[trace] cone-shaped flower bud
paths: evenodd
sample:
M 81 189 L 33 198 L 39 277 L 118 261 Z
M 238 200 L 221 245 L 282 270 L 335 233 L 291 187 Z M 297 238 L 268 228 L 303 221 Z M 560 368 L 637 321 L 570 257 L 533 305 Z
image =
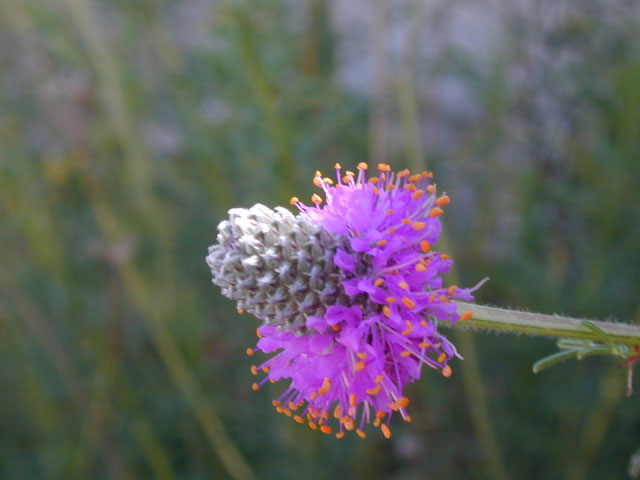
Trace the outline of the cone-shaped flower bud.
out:
M 300 212 L 297 216 L 280 207 L 272 210 L 262 205 L 229 211 L 230 217 L 218 226 L 218 243 L 210 248 L 207 260 L 212 272 L 214 284 L 220 286 L 224 295 L 237 301 L 238 310 L 250 312 L 262 321 L 257 347 L 246 352 L 278 353 L 252 369 L 253 374 L 264 373 L 264 378 L 252 386 L 257 390 L 265 381 L 291 380 L 290 385 L 274 404 L 278 411 L 325 433 L 335 431 L 338 438 L 351 429 L 363 438 L 365 422 L 380 428 L 384 436 L 390 437 L 389 422 L 394 411 L 408 421 L 408 399 L 403 396 L 404 385 L 419 378 L 423 364 L 439 371 L 447 377 L 453 373 L 448 361 L 457 354 L 453 345 L 436 330 L 438 321 L 455 322 L 461 318 L 452 299 L 471 300 L 471 289 L 443 286 L 441 275 L 450 269 L 453 260 L 431 248 L 440 234 L 440 216 L 449 199 L 446 195 L 437 196 L 430 172 L 413 175 L 408 171 L 394 173 L 384 163 L 378 166 L 378 175 L 366 180 L 367 164 L 360 163 L 357 176 L 349 171 L 343 178 L 338 164 L 336 182 L 317 174 L 313 182 L 324 191 L 324 199 L 317 194 L 312 196 L 313 208 L 291 199 Z

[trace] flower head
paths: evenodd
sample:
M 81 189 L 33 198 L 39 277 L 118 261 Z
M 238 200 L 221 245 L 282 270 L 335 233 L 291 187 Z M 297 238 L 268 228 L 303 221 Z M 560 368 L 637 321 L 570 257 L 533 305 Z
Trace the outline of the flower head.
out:
M 252 386 L 256 390 L 267 381 L 291 380 L 289 386 L 274 404 L 278 411 L 325 433 L 335 432 L 339 438 L 351 429 L 364 438 L 364 423 L 373 423 L 387 438 L 391 435 L 389 424 L 394 412 L 409 422 L 408 398 L 403 395 L 404 385 L 419 379 L 423 364 L 448 377 L 453 373 L 449 362 L 457 353 L 455 347 L 436 329 L 439 321 L 454 323 L 469 317 L 468 313 L 458 314 L 455 299 L 472 301 L 471 289 L 444 286 L 441 275 L 451 269 L 452 261 L 448 255 L 431 250 L 441 231 L 439 217 L 450 200 L 446 194 L 438 196 L 429 171 L 413 175 L 407 170 L 395 173 L 385 164 L 378 165 L 377 175 L 367 178 L 368 165 L 360 163 L 357 174 L 347 171 L 343 176 L 340 165 L 336 164 L 336 182 L 317 171 L 313 182 L 323 190 L 324 198 L 317 194 L 312 195 L 313 206 L 307 206 L 294 197 L 291 202 L 301 212 L 296 217 L 282 207 L 271 210 L 261 205 L 230 211 L 230 219 L 219 225 L 218 245 L 210 247 L 207 261 L 212 270 L 214 283 L 222 287 L 223 294 L 238 301 L 239 312 L 246 310 L 265 322 L 257 331 L 259 339 L 255 348 L 246 350 L 251 356 L 257 351 L 273 355 L 261 364 L 252 367 L 252 373 L 264 376 Z

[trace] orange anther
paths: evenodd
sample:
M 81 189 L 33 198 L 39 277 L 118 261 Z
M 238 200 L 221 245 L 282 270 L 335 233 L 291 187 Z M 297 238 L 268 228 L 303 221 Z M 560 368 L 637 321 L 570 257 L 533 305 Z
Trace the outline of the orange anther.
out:
M 381 383 L 383 381 L 384 377 L 383 375 L 379 375 L 373 380 L 377 383 Z
M 440 296 L 439 299 L 441 302 L 445 303 L 450 301 L 450 299 L 444 296 Z
M 340 418 L 342 417 L 342 413 L 340 405 L 336 405 L 336 406 L 333 413 L 334 418 Z
M 264 373 L 268 373 L 269 372 L 269 368 L 271 367 L 268 366 L 264 366 L 263 365 L 262 370 Z
M 391 169 L 390 165 L 382 163 L 379 163 L 378 165 L 378 169 L 381 171 L 387 171 L 387 172 L 391 170 Z
M 359 171 L 360 170 L 367 170 L 368 168 L 368 167 L 367 163 L 363 162 L 360 162 L 357 167 Z
M 412 196 L 412 200 L 416 201 L 417 200 L 424 194 L 424 191 L 421 189 L 420 189 L 416 191 L 415 192 Z
M 429 194 L 433 194 L 434 193 L 436 189 L 435 185 L 428 185 L 427 187 L 427 191 Z
M 395 185 L 396 184 L 387 184 L 385 188 L 385 190 L 390 191 L 390 190 L 394 190 L 396 188 Z
M 322 425 L 320 428 L 320 429 L 323 433 L 328 434 L 332 433 L 332 429 L 330 426 L 326 425 Z
M 380 427 L 384 437 L 388 439 L 391 438 L 391 432 L 389 428 L 386 424 L 382 424 Z
M 299 406 L 291 401 L 288 403 L 288 407 L 293 411 L 297 410 Z
M 411 174 L 409 169 L 405 169 L 397 173 L 397 175 L 399 178 L 403 178 Z
M 411 334 L 412 332 L 412 328 L 408 328 L 404 330 L 400 333 L 404 336 L 407 336 Z
M 451 258 L 450 255 L 446 254 L 441 254 L 441 259 L 443 260 L 447 260 Z
M 373 282 L 374 286 L 378 286 L 377 287 L 381 286 L 384 282 L 383 278 L 378 278 Z
M 393 209 L 389 209 L 385 212 L 387 216 L 388 215 L 392 215 L 394 212 L 394 210 Z
M 408 415 L 404 417 L 404 421 L 410 423 L 412 422 L 412 417 Z
M 364 369 L 366 366 L 365 362 L 363 361 L 357 361 L 355 365 L 355 369 L 356 371 L 360 371 Z
M 401 356 L 406 357 L 410 356 L 412 354 L 409 350 L 405 350 L 400 353 Z
M 291 198 L 289 203 L 292 205 L 296 205 L 295 204 L 299 203 L 299 198 L 294 196 L 292 197 Z
M 374 387 L 366 390 L 366 393 L 373 396 L 373 395 L 377 395 L 380 391 L 381 390 L 381 386 L 382 385 L 378 384 Z
M 237 308 L 237 313 L 239 314 L 243 314 L 244 312 L 245 311 L 241 308 Z
M 316 170 L 314 176 L 318 177 L 322 177 L 322 173 L 318 170 Z
M 415 185 L 411 183 L 404 185 L 404 189 L 409 191 L 414 192 L 416 189 Z
M 313 184 L 317 187 L 321 188 L 323 184 L 322 178 L 317 176 L 313 178 Z
M 473 316 L 473 312 L 469 311 L 467 311 L 460 315 L 460 320 L 463 321 L 469 320 Z
M 391 312 L 390 308 L 386 305 L 385 305 L 382 307 L 383 313 L 387 318 L 390 318 L 391 314 Z
M 336 438 L 340 439 L 344 437 L 345 436 L 345 432 L 339 432 L 335 434 Z
M 354 429 L 354 421 L 352 418 L 348 417 L 344 417 L 341 420 L 346 430 L 350 431 Z
M 408 225 L 412 223 L 410 219 L 406 218 L 402 220 L 402 223 L 406 225 Z
M 420 263 L 418 263 L 417 265 L 416 263 L 415 270 L 418 272 L 422 272 L 426 271 L 426 266 L 424 264 Z
M 317 428 L 317 424 L 315 422 L 311 421 L 308 422 L 309 427 L 313 430 L 316 430 Z
M 395 227 L 390 227 L 387 232 L 390 235 L 394 233 L 396 229 Z
M 258 338 L 262 338 L 262 334 L 260 332 L 259 326 L 257 329 L 256 327 L 256 335 Z
M 399 283 L 398 281 L 398 286 L 403 289 L 406 290 L 408 289 L 409 285 L 404 281 L 400 281 Z
M 440 206 L 444 206 L 450 203 L 450 198 L 445 194 L 441 195 L 443 196 L 438 197 L 438 198 L 436 201 L 436 205 Z
M 444 212 L 441 208 L 437 207 L 433 207 L 429 213 L 430 218 L 431 217 L 436 217 L 444 213 Z
M 423 171 L 422 173 L 421 171 L 421 176 L 425 178 L 433 177 L 433 173 L 428 171 Z
M 356 406 L 357 402 L 357 396 L 355 393 L 351 393 L 349 397 L 349 403 L 352 407 Z
M 255 391 L 259 390 L 259 386 L 256 382 L 252 383 L 251 388 Z
M 322 199 L 318 194 L 314 194 L 311 196 L 311 200 L 314 204 L 318 205 L 321 204 L 323 200 Z
M 414 174 L 409 177 L 409 182 L 414 183 L 419 181 L 422 177 L 420 174 Z
M 442 353 L 438 356 L 437 361 L 442 364 L 447 357 L 446 353 Z
M 407 308 L 409 309 L 413 309 L 415 306 L 415 302 L 409 298 L 407 297 L 403 297 L 402 300 L 403 305 Z
M 338 331 L 340 330 L 340 326 L 336 324 L 337 325 L 333 325 L 331 326 L 332 330 L 337 331 Z
M 323 380 L 323 382 L 321 388 L 328 390 L 331 388 L 332 384 L 331 380 L 329 377 L 325 377 Z
M 431 346 L 429 342 L 427 341 L 423 341 L 418 345 L 420 349 L 421 348 L 429 348 Z
M 449 287 L 446 293 L 446 294 L 450 296 L 454 294 L 458 288 L 456 285 L 453 285 Z
M 420 243 L 420 247 L 423 252 L 425 253 L 430 251 L 431 247 L 430 243 L 426 241 L 421 241 Z
M 395 303 L 397 301 L 395 297 L 391 296 L 387 297 L 386 297 L 385 301 L 387 301 L 389 303 Z
M 435 302 L 436 298 L 436 296 L 437 295 L 433 294 L 429 297 L 428 302 L 431 303 Z
M 356 432 L 358 436 L 364 439 L 365 437 L 366 439 L 366 435 L 361 429 L 357 429 Z
M 305 422 L 304 418 L 299 415 L 294 415 L 293 417 L 294 421 L 295 421 L 300 424 Z
M 252 356 L 254 354 L 254 350 L 252 348 L 248 348 L 246 349 L 246 353 L 248 356 Z
M 380 192 L 380 191 L 377 187 L 373 187 L 372 189 L 374 193 L 374 194 L 378 195 Z
M 335 162 L 334 168 L 338 170 L 340 170 L 342 168 L 341 165 L 342 164 L 336 163 Z
M 417 221 L 419 222 L 415 222 L 412 224 L 412 228 L 415 230 L 421 230 L 425 228 L 426 224 L 425 222 Z
M 376 413 L 376 417 L 381 419 L 385 417 L 386 416 L 386 412 L 382 411 L 377 411 Z
M 257 375 L 258 373 L 258 369 L 256 365 L 252 365 L 250 369 L 250 370 L 253 375 Z
M 282 408 L 280 413 L 282 413 L 291 418 L 292 414 L 290 410 L 286 408 Z
M 430 327 L 429 326 L 429 325 L 426 320 L 421 320 L 420 325 L 426 328 Z
M 406 408 L 409 404 L 410 400 L 406 397 L 401 397 L 397 402 L 397 403 L 400 408 Z
M 374 184 L 378 183 L 379 179 L 378 177 L 374 177 L 370 179 L 369 178 L 368 183 L 373 184 Z
M 323 183 L 330 185 L 334 185 L 332 184 L 334 183 L 332 179 L 328 177 L 324 177 L 326 178 L 323 178 Z
M 361 359 L 366 359 L 368 357 L 367 353 L 363 352 L 359 352 L 355 355 L 359 356 L 357 357 Z
M 442 369 L 442 374 L 445 378 L 449 378 L 452 374 L 452 370 L 450 366 L 448 365 Z
M 375 427 L 379 427 L 381 423 L 381 420 L 379 418 L 375 418 L 374 423 L 373 421 L 373 426 Z
M 276 407 L 280 406 L 281 404 L 281 402 L 277 400 L 273 400 L 272 403 L 273 406 Z
M 386 245 L 388 243 L 387 240 L 383 240 L 385 239 L 381 240 L 380 240 L 376 242 L 378 244 L 376 245 L 382 246 Z

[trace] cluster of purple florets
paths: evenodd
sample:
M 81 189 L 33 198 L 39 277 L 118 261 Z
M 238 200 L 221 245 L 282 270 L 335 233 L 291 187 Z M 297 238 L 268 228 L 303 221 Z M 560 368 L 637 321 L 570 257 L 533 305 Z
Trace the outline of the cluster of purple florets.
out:
M 360 163 L 357 173 L 347 172 L 342 176 L 340 165 L 336 164 L 337 181 L 323 177 L 318 171 L 313 182 L 324 191 L 324 199 L 318 194 L 312 196 L 313 206 L 306 206 L 294 197 L 291 202 L 306 216 L 332 235 L 346 237 L 345 248 L 337 248 L 333 261 L 342 273 L 342 288 L 351 301 L 344 305 L 326 305 L 322 315 L 307 315 L 304 333 L 288 331 L 275 325 L 264 325 L 258 328 L 259 342 L 250 352 L 276 353 L 263 363 L 252 367 L 253 374 L 267 373 L 261 382 L 253 383 L 256 390 L 265 382 L 290 378 L 290 385 L 274 404 L 278 411 L 325 433 L 335 432 L 338 439 L 347 431 L 354 430 L 363 438 L 365 422 L 380 428 L 385 437 L 390 437 L 389 423 L 393 413 L 398 412 L 406 422 L 411 420 L 407 411 L 408 399 L 402 394 L 405 384 L 419 379 L 423 364 L 439 371 L 447 378 L 453 373 L 449 362 L 457 353 L 454 346 L 437 331 L 437 322 L 454 322 L 471 317 L 469 312 L 458 314 L 455 300 L 472 301 L 471 289 L 443 286 L 442 276 L 453 266 L 449 256 L 431 249 L 441 231 L 439 217 L 450 200 L 447 195 L 437 196 L 431 173 L 412 174 L 407 170 L 395 173 L 385 164 L 378 165 L 377 175 L 367 178 L 367 164 Z

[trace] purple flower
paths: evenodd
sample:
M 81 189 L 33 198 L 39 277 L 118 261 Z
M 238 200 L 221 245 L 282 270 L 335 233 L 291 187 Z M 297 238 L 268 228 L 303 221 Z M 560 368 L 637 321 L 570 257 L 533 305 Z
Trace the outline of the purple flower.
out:
M 411 175 L 408 169 L 394 174 L 386 164 L 378 165 L 378 175 L 366 179 L 367 165 L 360 162 L 357 175 L 349 171 L 342 177 L 340 164 L 336 164 L 337 182 L 316 173 L 314 182 L 324 192 L 324 200 L 317 194 L 312 196 L 313 206 L 306 206 L 294 197 L 291 202 L 299 209 L 301 219 L 334 239 L 333 250 L 327 247 L 309 255 L 320 259 L 312 267 L 298 259 L 298 286 L 284 289 L 291 296 L 300 295 L 295 304 L 305 308 L 307 313 L 294 321 L 284 320 L 300 313 L 272 314 L 254 298 L 278 298 L 274 292 L 264 297 L 257 289 L 248 294 L 234 291 L 234 284 L 251 282 L 222 281 L 224 267 L 219 267 L 222 251 L 213 249 L 208 260 L 214 271 L 214 283 L 225 286 L 227 295 L 249 306 L 266 324 L 258 328 L 259 340 L 255 349 L 248 349 L 249 354 L 260 352 L 275 355 L 251 369 L 254 374 L 264 373 L 262 380 L 253 384 L 255 390 L 268 381 L 290 380 L 289 386 L 274 404 L 278 411 L 325 433 L 335 432 L 338 439 L 350 430 L 365 438 L 364 425 L 372 422 L 388 438 L 391 434 L 389 425 L 394 412 L 409 422 L 408 399 L 403 394 L 405 384 L 419 379 L 424 364 L 448 378 L 453 372 L 448 362 L 457 354 L 455 347 L 437 330 L 437 322 L 454 322 L 471 317 L 469 312 L 458 315 L 455 299 L 472 301 L 471 289 L 444 287 L 441 275 L 452 267 L 450 256 L 431 250 L 441 231 L 439 217 L 450 198 L 446 195 L 437 196 L 431 173 Z M 339 279 L 336 293 L 316 279 L 322 270 Z M 262 277 L 268 274 L 268 261 L 260 268 L 260 260 L 252 260 Z M 294 243 L 290 253 L 301 258 L 303 249 Z M 237 247 L 239 240 L 225 240 L 227 249 Z M 274 254 L 281 263 L 283 253 Z M 305 290 L 305 282 L 313 286 Z

